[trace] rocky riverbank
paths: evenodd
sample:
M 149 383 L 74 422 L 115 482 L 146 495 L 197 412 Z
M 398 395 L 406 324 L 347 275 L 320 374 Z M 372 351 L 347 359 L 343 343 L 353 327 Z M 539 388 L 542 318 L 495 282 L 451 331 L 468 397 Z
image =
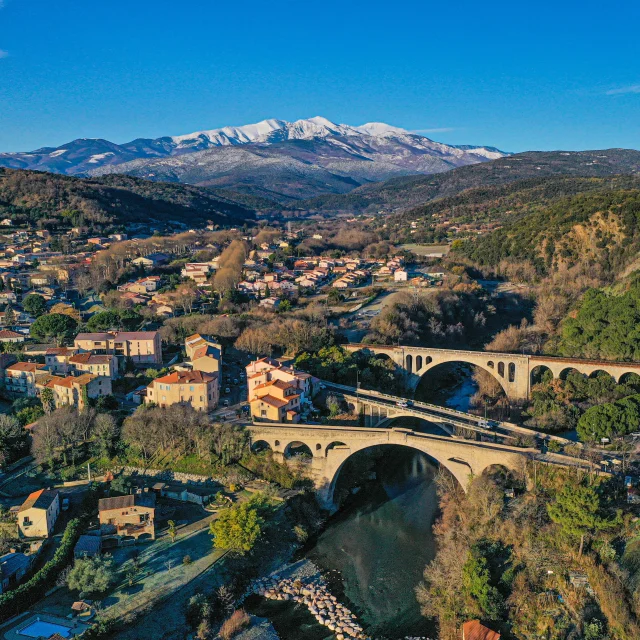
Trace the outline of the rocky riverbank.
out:
M 315 617 L 316 621 L 333 633 L 336 640 L 374 640 L 366 632 L 354 614 L 331 593 L 318 568 L 307 559 L 281 568 L 278 572 L 255 580 L 250 586 L 246 596 L 254 594 L 272 601 L 290 602 L 292 606 L 300 605 L 306 607 L 311 615 Z M 430 640 L 425 637 L 412 637 L 403 640 Z

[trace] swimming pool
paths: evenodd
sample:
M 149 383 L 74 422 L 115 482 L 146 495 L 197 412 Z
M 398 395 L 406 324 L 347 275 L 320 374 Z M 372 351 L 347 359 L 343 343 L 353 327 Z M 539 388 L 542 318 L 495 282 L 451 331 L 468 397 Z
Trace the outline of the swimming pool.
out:
M 41 638 L 39 637 L 49 638 L 56 633 L 57 633 L 64 638 L 72 638 L 71 627 L 41 620 L 35 620 L 27 626 L 19 631 L 19 635 L 35 638 Z

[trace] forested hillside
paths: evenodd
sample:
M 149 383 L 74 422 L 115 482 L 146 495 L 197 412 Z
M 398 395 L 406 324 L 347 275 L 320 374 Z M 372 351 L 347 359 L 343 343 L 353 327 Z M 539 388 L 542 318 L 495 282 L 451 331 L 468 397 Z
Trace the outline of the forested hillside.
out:
M 482 215 L 502 216 L 504 226 L 478 237 L 455 241 L 452 249 L 454 254 L 464 256 L 479 266 L 496 267 L 504 260 L 529 261 L 540 274 L 579 263 L 598 265 L 612 277 L 626 266 L 640 248 L 640 179 L 623 177 L 612 180 L 571 181 L 551 183 L 552 193 L 543 185 L 510 193 L 503 198 L 494 198 L 492 193 L 483 208 L 475 203 Z M 553 190 L 563 186 L 573 189 L 587 189 L 582 193 L 568 196 L 562 188 L 553 195 Z
M 176 221 L 195 226 L 207 225 L 207 221 L 222 225 L 237 225 L 255 217 L 255 210 L 249 206 L 233 200 L 230 193 L 219 194 L 207 189 L 184 185 L 153 182 L 127 176 L 113 175 L 92 179 L 83 179 L 33 171 L 0 169 L 0 218 L 11 218 L 17 224 L 33 224 L 54 226 L 85 226 L 100 228 L 107 225 L 131 222 L 146 223 L 154 220 L 161 222 Z
M 462 167 L 443 173 L 431 176 L 415 176 L 389 179 L 385 182 L 362 186 L 345 195 L 325 196 L 298 203 L 297 207 L 326 213 L 345 212 L 363 212 L 374 213 L 380 211 L 408 210 L 436 199 L 451 196 L 476 187 L 488 187 L 531 178 L 562 176 L 604 177 L 619 174 L 634 174 L 640 172 L 640 151 L 624 149 L 609 149 L 605 150 L 573 152 L 527 152 L 476 165 Z

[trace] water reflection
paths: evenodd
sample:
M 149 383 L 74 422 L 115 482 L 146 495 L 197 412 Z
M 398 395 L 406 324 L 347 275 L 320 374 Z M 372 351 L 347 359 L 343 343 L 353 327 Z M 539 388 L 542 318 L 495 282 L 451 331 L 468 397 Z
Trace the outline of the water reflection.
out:
M 410 634 L 427 634 L 433 631 L 432 625 L 421 616 L 413 590 L 421 579 L 424 566 L 434 557 L 434 542 L 431 529 L 437 510 L 437 501 L 434 479 L 437 468 L 426 455 L 405 447 L 388 446 L 375 449 L 379 456 L 374 465 L 376 480 L 367 482 L 344 509 L 332 521 L 308 555 L 314 562 L 327 569 L 341 571 L 345 595 L 352 603 L 361 620 L 373 635 L 397 638 Z M 364 452 L 355 456 L 346 464 L 358 465 L 363 462 L 357 458 L 368 454 Z M 353 480 L 353 476 L 347 468 L 344 477 Z M 337 483 L 340 490 L 341 475 Z

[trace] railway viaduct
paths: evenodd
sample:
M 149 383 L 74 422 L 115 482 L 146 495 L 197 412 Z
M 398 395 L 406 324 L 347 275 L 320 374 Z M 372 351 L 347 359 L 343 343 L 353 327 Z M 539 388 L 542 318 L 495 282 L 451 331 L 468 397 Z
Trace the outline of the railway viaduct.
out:
M 625 376 L 632 373 L 640 375 L 640 363 L 591 360 L 558 357 L 464 350 L 435 349 L 422 347 L 357 344 L 342 345 L 344 349 L 351 352 L 360 351 L 374 355 L 383 355 L 390 358 L 397 366 L 405 371 L 407 376 L 408 388 L 415 390 L 422 376 L 430 370 L 444 363 L 457 362 L 472 364 L 488 372 L 500 383 L 508 398 L 517 405 L 529 399 L 535 374 L 548 369 L 555 378 L 564 378 L 572 369 L 588 376 L 604 371 L 617 382 L 623 380 Z

